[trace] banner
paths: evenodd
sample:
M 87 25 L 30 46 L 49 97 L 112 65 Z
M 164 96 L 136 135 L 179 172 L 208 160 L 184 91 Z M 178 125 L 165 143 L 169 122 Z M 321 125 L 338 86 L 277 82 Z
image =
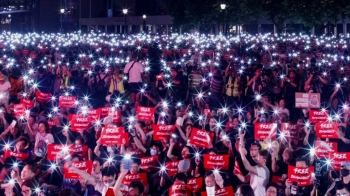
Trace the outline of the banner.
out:
M 288 138 L 298 138 L 298 134 L 300 131 L 302 127 L 303 126 L 295 124 L 287 123 L 281 123 L 281 133 L 284 133 L 284 136 Z
M 92 170 L 92 161 L 90 160 L 86 161 L 74 162 L 72 162 L 72 165 L 77 168 L 86 172 L 89 174 L 91 174 Z M 64 177 L 68 179 L 73 179 L 78 180 L 80 179 L 80 175 L 77 174 L 71 170 L 66 167 L 64 169 Z
M 92 123 L 97 121 L 100 120 L 101 114 L 101 108 L 97 109 L 95 109 L 89 108 L 88 113 L 88 120 Z
M 195 178 L 191 178 L 187 179 L 187 184 L 191 186 L 191 190 L 193 193 L 197 193 L 201 191 L 203 183 L 203 179 L 202 177 L 199 177 Z
M 47 160 L 52 161 L 56 161 L 56 159 L 57 155 L 64 156 L 66 154 L 70 154 L 69 149 L 70 147 L 71 149 L 71 145 L 57 144 L 48 144 L 47 151 Z M 66 147 L 68 151 L 66 152 L 63 151 L 63 148 Z
M 21 98 L 20 101 L 21 104 L 24 104 L 27 109 L 29 109 L 33 108 L 34 104 L 34 101 L 29 99 L 23 98 Z
M 158 141 L 160 141 L 164 139 L 169 139 L 173 133 L 174 133 L 176 128 L 175 125 L 162 125 L 152 124 L 152 128 L 154 132 L 153 133 L 153 140 Z
M 282 176 L 277 176 L 273 175 L 271 181 L 272 182 L 279 184 L 281 186 L 282 184 L 282 187 L 285 183 L 283 179 L 282 180 Z
M 74 145 L 71 145 L 70 148 L 70 154 L 73 155 L 71 154 L 76 154 L 82 158 L 83 160 L 87 160 L 88 158 L 88 146 L 86 145 L 78 147 Z
M 212 169 L 227 170 L 229 167 L 229 155 L 216 155 L 204 154 L 204 168 L 208 169 Z
M 297 167 L 289 165 L 288 166 L 288 180 L 290 180 L 292 182 L 297 182 L 299 187 L 310 186 L 312 185 L 311 178 L 314 171 L 314 166 L 308 167 Z
M 316 140 L 315 143 L 315 156 L 319 158 L 329 158 L 329 153 L 333 152 L 337 152 L 338 150 L 338 143 L 336 142 L 329 142 L 318 140 Z
M 333 123 L 323 122 L 321 123 L 316 123 L 316 127 L 315 125 L 316 131 L 316 137 L 321 138 L 338 138 L 338 133 L 337 135 L 338 129 L 338 123 Z
M 4 152 L 4 160 L 8 159 L 7 158 L 12 156 L 16 158 L 17 161 L 24 161 L 28 160 L 29 156 L 29 154 L 25 153 L 17 152 L 13 152 L 9 149 L 5 149 Z
M 304 93 L 296 92 L 295 95 L 295 107 L 298 108 L 320 108 L 321 106 L 320 102 L 321 96 L 320 98 L 320 93 Z
M 157 169 L 158 171 L 159 166 L 158 159 L 158 155 L 154 156 L 144 157 L 140 158 L 141 160 L 140 169 L 142 169 L 148 172 L 153 171 L 155 170 L 153 169 Z
M 128 142 L 129 136 L 128 138 L 128 133 L 125 133 L 125 128 L 123 127 L 118 127 L 114 125 L 108 125 L 107 127 L 103 127 L 101 133 L 100 140 L 101 144 L 105 144 L 109 145 L 114 144 L 123 144 L 123 139 L 125 139 L 126 144 L 124 145 L 128 146 Z
M 309 113 L 309 119 L 311 123 L 324 122 L 328 120 L 329 111 L 327 110 L 324 111 L 320 110 L 310 110 Z
M 169 189 L 169 196 L 191 196 L 192 194 L 191 190 L 191 186 L 187 184 L 184 184 L 179 182 L 175 182 Z
M 181 160 L 177 160 L 177 161 L 166 162 L 166 169 L 168 176 L 172 177 L 173 176 L 176 174 L 177 174 L 178 170 L 178 165 L 180 161 Z
M 199 130 L 201 129 L 195 128 L 193 127 L 191 132 L 190 139 L 190 144 L 205 148 L 209 148 L 212 146 L 212 142 L 214 137 L 214 133 L 208 132 L 204 130 Z
M 70 130 L 73 131 L 82 131 L 90 129 L 90 124 L 91 124 L 87 116 L 75 114 L 71 114 L 73 115 L 69 115 L 70 126 Z
M 137 108 L 136 115 L 137 113 L 137 118 L 138 120 L 149 121 L 153 121 L 154 111 L 155 113 L 155 108 L 151 107 L 146 107 L 138 106 Z
M 46 103 L 50 101 L 52 96 L 50 93 L 46 93 L 39 91 L 37 91 L 36 94 L 36 101 L 43 103 Z
M 329 159 L 331 160 L 332 168 L 335 170 L 340 170 L 341 163 L 343 162 L 350 161 L 350 152 L 330 152 L 329 155 Z
M 58 102 L 59 107 L 64 108 L 74 108 L 76 107 L 75 103 L 76 99 L 76 96 L 60 96 L 59 99 L 59 104 Z
M 99 108 L 101 112 L 101 114 L 100 112 L 101 118 L 106 118 L 104 117 L 108 116 L 109 112 L 113 110 L 112 109 L 111 107 L 101 107 L 103 108 Z
M 232 196 L 234 195 L 234 191 L 232 187 L 233 186 L 229 186 L 227 187 L 216 189 L 215 190 L 215 196 Z M 201 196 L 208 196 L 207 193 L 208 192 L 201 192 Z
M 126 174 L 123 179 L 122 182 L 123 185 L 129 186 L 132 181 L 139 181 L 146 187 L 148 186 L 147 173 L 143 172 L 142 173 L 134 174 Z
M 264 140 L 268 138 L 269 138 L 273 140 L 277 139 L 276 138 L 277 132 L 277 123 L 255 123 L 254 126 L 254 136 L 255 140 Z
M 14 104 L 14 115 L 16 118 L 25 117 L 26 117 L 26 108 L 25 104 L 19 103 L 21 104 Z

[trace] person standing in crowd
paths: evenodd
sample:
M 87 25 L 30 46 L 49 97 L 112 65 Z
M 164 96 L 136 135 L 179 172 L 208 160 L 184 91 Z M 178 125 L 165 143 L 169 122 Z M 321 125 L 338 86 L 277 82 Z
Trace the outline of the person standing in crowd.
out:
M 135 100 L 139 100 L 140 99 L 140 95 L 139 93 L 142 87 L 142 73 L 144 72 L 144 68 L 142 64 L 138 62 L 137 55 L 133 53 L 131 61 L 125 65 L 124 72 L 124 74 L 128 76 L 128 87 L 127 87 L 131 94 L 131 103 L 135 103 Z

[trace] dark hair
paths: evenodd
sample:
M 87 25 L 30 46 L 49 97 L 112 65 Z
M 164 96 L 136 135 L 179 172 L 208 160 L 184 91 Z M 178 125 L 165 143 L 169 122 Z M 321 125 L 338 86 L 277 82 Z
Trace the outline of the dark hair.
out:
M 81 141 L 81 144 L 84 145 L 85 145 L 85 141 L 83 137 L 81 136 L 77 136 L 75 140 L 77 140 Z
M 41 121 L 40 120 L 39 125 L 42 124 L 44 124 L 45 128 L 45 132 L 48 133 L 50 133 L 50 129 L 49 125 L 47 121 Z
M 255 141 L 255 142 L 252 143 L 251 146 L 255 146 L 253 145 L 257 146 L 259 151 L 262 149 L 261 144 L 260 143 Z
M 260 150 L 259 153 L 259 155 L 263 157 L 266 161 L 268 160 L 269 152 L 266 150 Z
M 208 153 L 213 152 L 216 154 L 218 154 L 218 150 L 214 147 L 210 149 L 209 148 Z
M 102 176 L 112 176 L 116 175 L 116 171 L 114 167 L 113 166 L 110 166 L 103 168 L 101 172 L 102 174 Z
M 344 126 L 338 126 L 338 129 L 341 130 L 342 133 L 345 133 L 346 129 Z
M 141 159 L 137 157 L 132 157 L 131 160 L 132 158 L 132 162 L 137 164 L 138 165 L 142 164 L 141 163 Z
M 30 170 L 34 173 L 37 171 L 37 167 L 35 165 L 31 164 L 27 164 L 24 166 L 28 166 Z
M 182 173 L 177 173 L 173 178 L 173 182 L 175 182 L 175 180 L 183 181 L 183 182 L 187 183 L 187 178 L 186 174 Z
M 24 143 L 25 148 L 28 144 L 29 143 L 27 138 L 23 136 L 20 136 L 17 140 L 17 142 L 19 142 L 23 141 Z
M 266 192 L 269 187 L 273 187 L 276 188 L 277 196 L 279 192 L 279 188 L 278 184 L 271 182 L 267 184 L 266 187 Z
M 83 159 L 81 158 L 82 157 L 77 154 L 72 154 L 71 157 L 71 159 L 78 158 L 79 161 L 83 161 Z
M 239 188 L 241 193 L 241 194 L 245 196 L 254 196 L 254 192 L 251 186 L 246 184 L 241 184 L 243 185 L 239 185 L 236 190 L 236 192 Z
M 104 162 L 101 158 L 97 157 L 99 158 L 96 158 L 93 160 L 99 162 L 100 166 L 102 166 Z
M 21 187 L 24 186 L 29 187 L 32 191 L 32 195 L 36 195 L 35 193 L 35 189 L 39 187 L 39 183 L 35 180 L 31 179 L 32 180 L 27 180 L 23 181 Z
M 308 167 L 308 160 L 306 158 L 302 157 L 298 157 L 297 159 L 296 157 L 296 162 L 303 162 L 301 161 L 305 162 L 305 163 Z
M 78 196 L 73 190 L 69 189 L 63 189 L 59 192 L 59 196 Z
M 131 187 L 132 188 L 137 188 L 139 191 L 139 193 L 143 193 L 144 191 L 144 185 L 139 181 L 132 181 L 129 186 L 129 191 Z
M 349 191 L 349 189 L 344 183 L 340 183 L 336 186 L 336 190 L 339 190 L 346 189 L 346 191 Z

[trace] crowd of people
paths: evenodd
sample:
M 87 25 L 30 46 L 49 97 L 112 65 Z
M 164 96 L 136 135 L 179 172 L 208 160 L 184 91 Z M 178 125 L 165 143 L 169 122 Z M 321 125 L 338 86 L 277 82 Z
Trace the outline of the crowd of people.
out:
M 80 196 L 159 195 L 167 196 L 214 195 L 258 196 L 307 195 L 350 195 L 350 140 L 348 118 L 350 110 L 349 99 L 350 86 L 348 81 L 350 72 L 349 35 L 342 35 L 338 37 L 285 34 L 247 35 L 231 36 L 191 34 L 154 35 L 142 34 L 127 36 L 94 32 L 87 34 L 80 33 L 54 34 L 35 33 L 21 34 L 5 32 L 0 35 L 0 131 L 1 143 L 0 169 L 1 195 L 11 196 L 50 195 Z

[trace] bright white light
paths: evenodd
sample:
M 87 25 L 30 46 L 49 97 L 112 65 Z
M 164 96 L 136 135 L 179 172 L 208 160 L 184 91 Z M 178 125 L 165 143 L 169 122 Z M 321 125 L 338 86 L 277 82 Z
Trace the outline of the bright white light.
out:
M 131 154 L 125 154 L 124 157 L 124 159 L 129 160 L 131 159 Z
M 336 85 L 336 88 L 340 88 L 340 84 L 338 82 Z
M 111 163 L 113 160 L 113 158 L 112 157 L 108 157 L 107 162 Z M 126 156 L 126 154 L 124 158 L 127 159 Z
M 127 14 L 128 13 L 128 9 L 124 9 L 122 10 L 123 14 Z
M 313 156 L 315 155 L 315 148 L 310 148 L 310 155 Z
M 326 162 L 327 165 L 331 165 L 331 160 L 327 159 Z
M 255 96 L 256 100 L 260 100 L 261 99 L 261 95 L 259 94 L 258 94 Z
M 56 169 L 57 167 L 58 166 L 54 163 L 52 164 L 51 164 L 50 168 L 52 169 Z
M 5 149 L 10 149 L 10 144 L 6 143 L 5 145 Z
M 129 119 L 130 123 L 131 122 L 135 121 L 135 117 L 134 116 L 130 116 Z
M 166 171 L 166 167 L 165 166 L 161 166 L 161 170 L 162 172 Z

